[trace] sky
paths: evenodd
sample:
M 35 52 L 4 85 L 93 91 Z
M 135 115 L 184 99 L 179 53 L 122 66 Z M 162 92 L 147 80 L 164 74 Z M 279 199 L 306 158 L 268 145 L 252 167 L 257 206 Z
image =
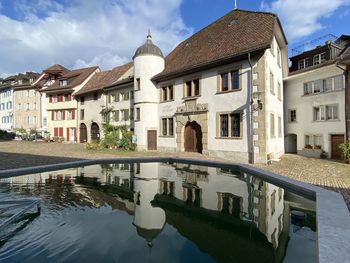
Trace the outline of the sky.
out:
M 152 31 L 153 40 L 162 50 L 165 56 L 182 41 L 201 29 L 227 13 L 233 10 L 235 0 L 78 0 L 0 0 L 0 77 L 5 77 L 12 74 L 29 71 L 41 72 L 45 68 L 57 63 L 71 69 L 98 65 L 104 71 L 127 62 L 131 61 L 137 47 L 144 43 L 149 27 Z M 322 44 L 326 39 L 322 37 L 329 34 L 337 36 L 344 34 L 350 35 L 350 0 L 237 0 L 237 8 L 246 10 L 275 12 L 280 19 L 289 43 L 289 48 L 303 49 L 308 47 L 311 40 L 318 39 Z

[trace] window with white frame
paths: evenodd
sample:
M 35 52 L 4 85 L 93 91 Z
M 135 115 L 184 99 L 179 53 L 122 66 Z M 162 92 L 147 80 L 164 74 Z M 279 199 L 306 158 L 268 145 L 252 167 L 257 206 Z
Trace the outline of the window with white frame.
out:
M 303 60 L 299 60 L 298 63 L 298 69 L 302 69 L 306 68 L 310 66 L 310 60 L 308 59 L 301 59 Z
M 337 75 L 339 76 L 330 77 L 325 79 L 321 79 L 304 83 L 304 95 L 316 94 L 325 92 L 329 92 L 344 89 L 344 79 L 342 75 Z
M 314 109 L 314 121 L 321 121 L 334 120 L 338 120 L 339 116 L 338 115 L 338 105 L 322 105 L 320 106 L 312 108 Z
M 322 63 L 326 61 L 326 54 L 324 51 L 323 53 L 315 55 L 313 58 L 313 65 L 321 64 Z
M 161 118 L 161 126 L 162 136 L 167 136 L 171 137 L 174 136 L 174 118 Z

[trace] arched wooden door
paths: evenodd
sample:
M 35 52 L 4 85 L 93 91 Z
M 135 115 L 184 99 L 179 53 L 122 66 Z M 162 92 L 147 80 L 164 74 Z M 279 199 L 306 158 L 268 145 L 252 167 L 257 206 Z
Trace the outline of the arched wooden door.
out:
M 100 133 L 98 124 L 94 123 L 92 123 L 91 128 L 91 140 L 95 141 L 99 141 L 100 139 Z
M 188 152 L 197 152 L 202 153 L 203 148 L 202 139 L 202 134 L 201 127 L 197 122 L 193 121 L 194 122 L 188 122 L 185 127 L 184 136 L 185 151 Z
M 80 126 L 79 131 L 80 136 L 79 136 L 80 138 L 79 139 L 80 143 L 84 143 L 87 142 L 87 128 L 85 124 L 83 122 Z

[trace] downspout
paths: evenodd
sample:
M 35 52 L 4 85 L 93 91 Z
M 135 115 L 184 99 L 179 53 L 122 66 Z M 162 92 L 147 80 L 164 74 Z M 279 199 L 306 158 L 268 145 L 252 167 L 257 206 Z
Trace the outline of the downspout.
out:
M 350 98 L 348 102 L 348 99 L 350 96 L 349 92 L 350 92 L 348 85 L 349 87 L 348 77 L 347 77 L 349 72 L 348 67 L 347 65 L 345 69 L 341 67 L 340 67 L 338 63 L 335 63 L 336 67 L 337 67 L 343 71 L 343 74 L 345 78 L 345 116 L 345 140 L 346 142 L 349 138 L 349 133 L 348 120 L 350 119 L 348 106 L 349 108 L 350 106 Z
M 249 152 L 250 158 L 249 162 L 252 164 L 254 164 L 254 146 L 253 123 L 253 94 L 253 67 L 251 61 L 251 55 L 249 51 L 248 56 L 248 62 L 250 66 L 250 71 L 249 84 L 249 109 L 250 117 L 249 115 L 250 129 L 250 147 Z

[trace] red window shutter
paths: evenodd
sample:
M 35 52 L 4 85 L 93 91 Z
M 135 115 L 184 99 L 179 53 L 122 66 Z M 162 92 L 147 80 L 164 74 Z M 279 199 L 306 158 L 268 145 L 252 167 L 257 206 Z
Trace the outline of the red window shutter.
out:
M 50 119 L 54 120 L 55 114 L 55 112 L 53 110 L 51 115 L 53 116 L 51 116 L 52 118 Z
M 75 110 L 72 110 L 72 120 L 76 119 L 75 118 Z
M 77 137 L 76 132 L 77 132 L 75 127 L 74 129 L 74 141 L 77 142 Z
M 63 100 L 63 95 L 61 94 L 62 95 L 58 95 L 58 102 L 62 102 Z
M 58 128 L 54 128 L 54 136 L 57 137 L 58 135 Z
M 62 120 L 65 120 L 65 110 L 63 110 L 62 113 Z
M 67 141 L 71 140 L 70 139 L 69 128 L 67 128 Z
M 71 94 L 68 94 L 68 101 L 71 101 L 72 99 L 72 98 Z
M 51 94 L 49 97 L 49 103 L 52 103 L 53 97 Z
M 59 128 L 59 136 L 62 137 L 63 137 L 63 128 L 61 128 L 63 127 Z

